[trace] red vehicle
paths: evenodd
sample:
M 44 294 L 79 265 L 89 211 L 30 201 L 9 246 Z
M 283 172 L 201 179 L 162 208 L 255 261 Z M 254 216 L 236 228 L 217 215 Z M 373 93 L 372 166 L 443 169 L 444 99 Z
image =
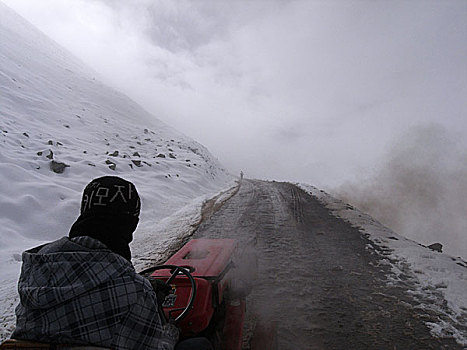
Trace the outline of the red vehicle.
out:
M 242 346 L 242 336 L 245 312 L 245 296 L 238 293 L 234 294 L 231 288 L 231 279 L 234 266 L 232 258 L 236 245 L 235 241 L 231 239 L 195 239 L 190 241 L 175 254 L 163 265 L 152 268 L 151 278 L 161 279 L 172 287 L 173 293 L 166 298 L 163 305 L 166 318 L 174 320 L 181 330 L 181 339 L 196 336 L 204 336 L 210 340 L 215 349 L 232 350 L 240 350 Z

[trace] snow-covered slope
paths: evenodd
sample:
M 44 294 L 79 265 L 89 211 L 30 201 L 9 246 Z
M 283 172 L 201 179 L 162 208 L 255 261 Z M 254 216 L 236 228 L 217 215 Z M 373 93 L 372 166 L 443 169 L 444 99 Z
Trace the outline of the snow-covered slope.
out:
M 93 178 L 107 174 L 120 176 L 134 182 L 142 198 L 142 216 L 135 237 L 147 237 L 161 225 L 161 221 L 186 206 L 201 204 L 203 199 L 216 193 L 232 184 L 232 178 L 209 153 L 204 147 L 164 124 L 123 95 L 100 83 L 96 74 L 0 2 L 0 261 L 2 265 L 0 294 L 3 304 L 16 302 L 8 299 L 14 289 L 20 265 L 20 254 L 25 248 L 66 235 L 70 226 L 79 214 L 79 201 L 84 186 Z M 12 310 L 11 305 L 3 305 L 1 311 Z

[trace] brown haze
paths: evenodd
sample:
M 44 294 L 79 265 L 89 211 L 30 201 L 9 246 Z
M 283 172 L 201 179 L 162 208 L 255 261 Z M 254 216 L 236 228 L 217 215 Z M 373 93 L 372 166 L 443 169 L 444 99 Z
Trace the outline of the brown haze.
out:
M 369 214 L 398 233 L 424 244 L 440 242 L 444 245 L 446 253 L 467 258 L 467 246 L 464 238 L 467 233 L 467 153 L 461 144 L 461 140 L 438 124 L 431 124 L 425 126 L 413 127 L 399 139 L 387 156 L 387 161 L 373 176 L 356 183 L 348 183 L 340 187 L 337 193 L 343 199 Z

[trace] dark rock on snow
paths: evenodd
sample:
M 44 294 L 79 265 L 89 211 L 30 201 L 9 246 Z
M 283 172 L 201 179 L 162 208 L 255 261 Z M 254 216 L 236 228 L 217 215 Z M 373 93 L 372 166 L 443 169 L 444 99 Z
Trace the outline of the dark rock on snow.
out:
M 113 162 L 109 160 L 106 160 L 105 164 L 106 163 L 108 165 L 111 170 L 115 170 L 116 168 L 116 164 Z
M 430 245 L 428 245 L 428 249 L 429 248 L 434 251 L 441 252 L 442 252 L 442 247 L 443 247 L 441 243 L 434 243 Z
M 54 172 L 60 174 L 64 172 L 67 167 L 69 167 L 70 166 L 62 162 L 58 162 L 53 160 L 50 163 L 50 169 Z

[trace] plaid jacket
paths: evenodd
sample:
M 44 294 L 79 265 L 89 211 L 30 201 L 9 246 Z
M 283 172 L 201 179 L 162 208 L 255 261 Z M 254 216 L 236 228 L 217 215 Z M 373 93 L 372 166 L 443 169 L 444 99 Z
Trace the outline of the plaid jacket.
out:
M 173 349 L 178 337 L 169 326 L 163 325 L 157 309 L 156 294 L 148 281 L 136 273 L 132 265 L 125 259 L 109 250 L 101 242 L 89 237 L 78 237 L 71 239 L 65 237 L 59 240 L 30 250 L 23 253 L 23 264 L 18 286 L 21 303 L 16 308 L 17 323 L 13 338 L 55 343 L 88 344 L 110 348 L 114 350 L 159 349 Z

